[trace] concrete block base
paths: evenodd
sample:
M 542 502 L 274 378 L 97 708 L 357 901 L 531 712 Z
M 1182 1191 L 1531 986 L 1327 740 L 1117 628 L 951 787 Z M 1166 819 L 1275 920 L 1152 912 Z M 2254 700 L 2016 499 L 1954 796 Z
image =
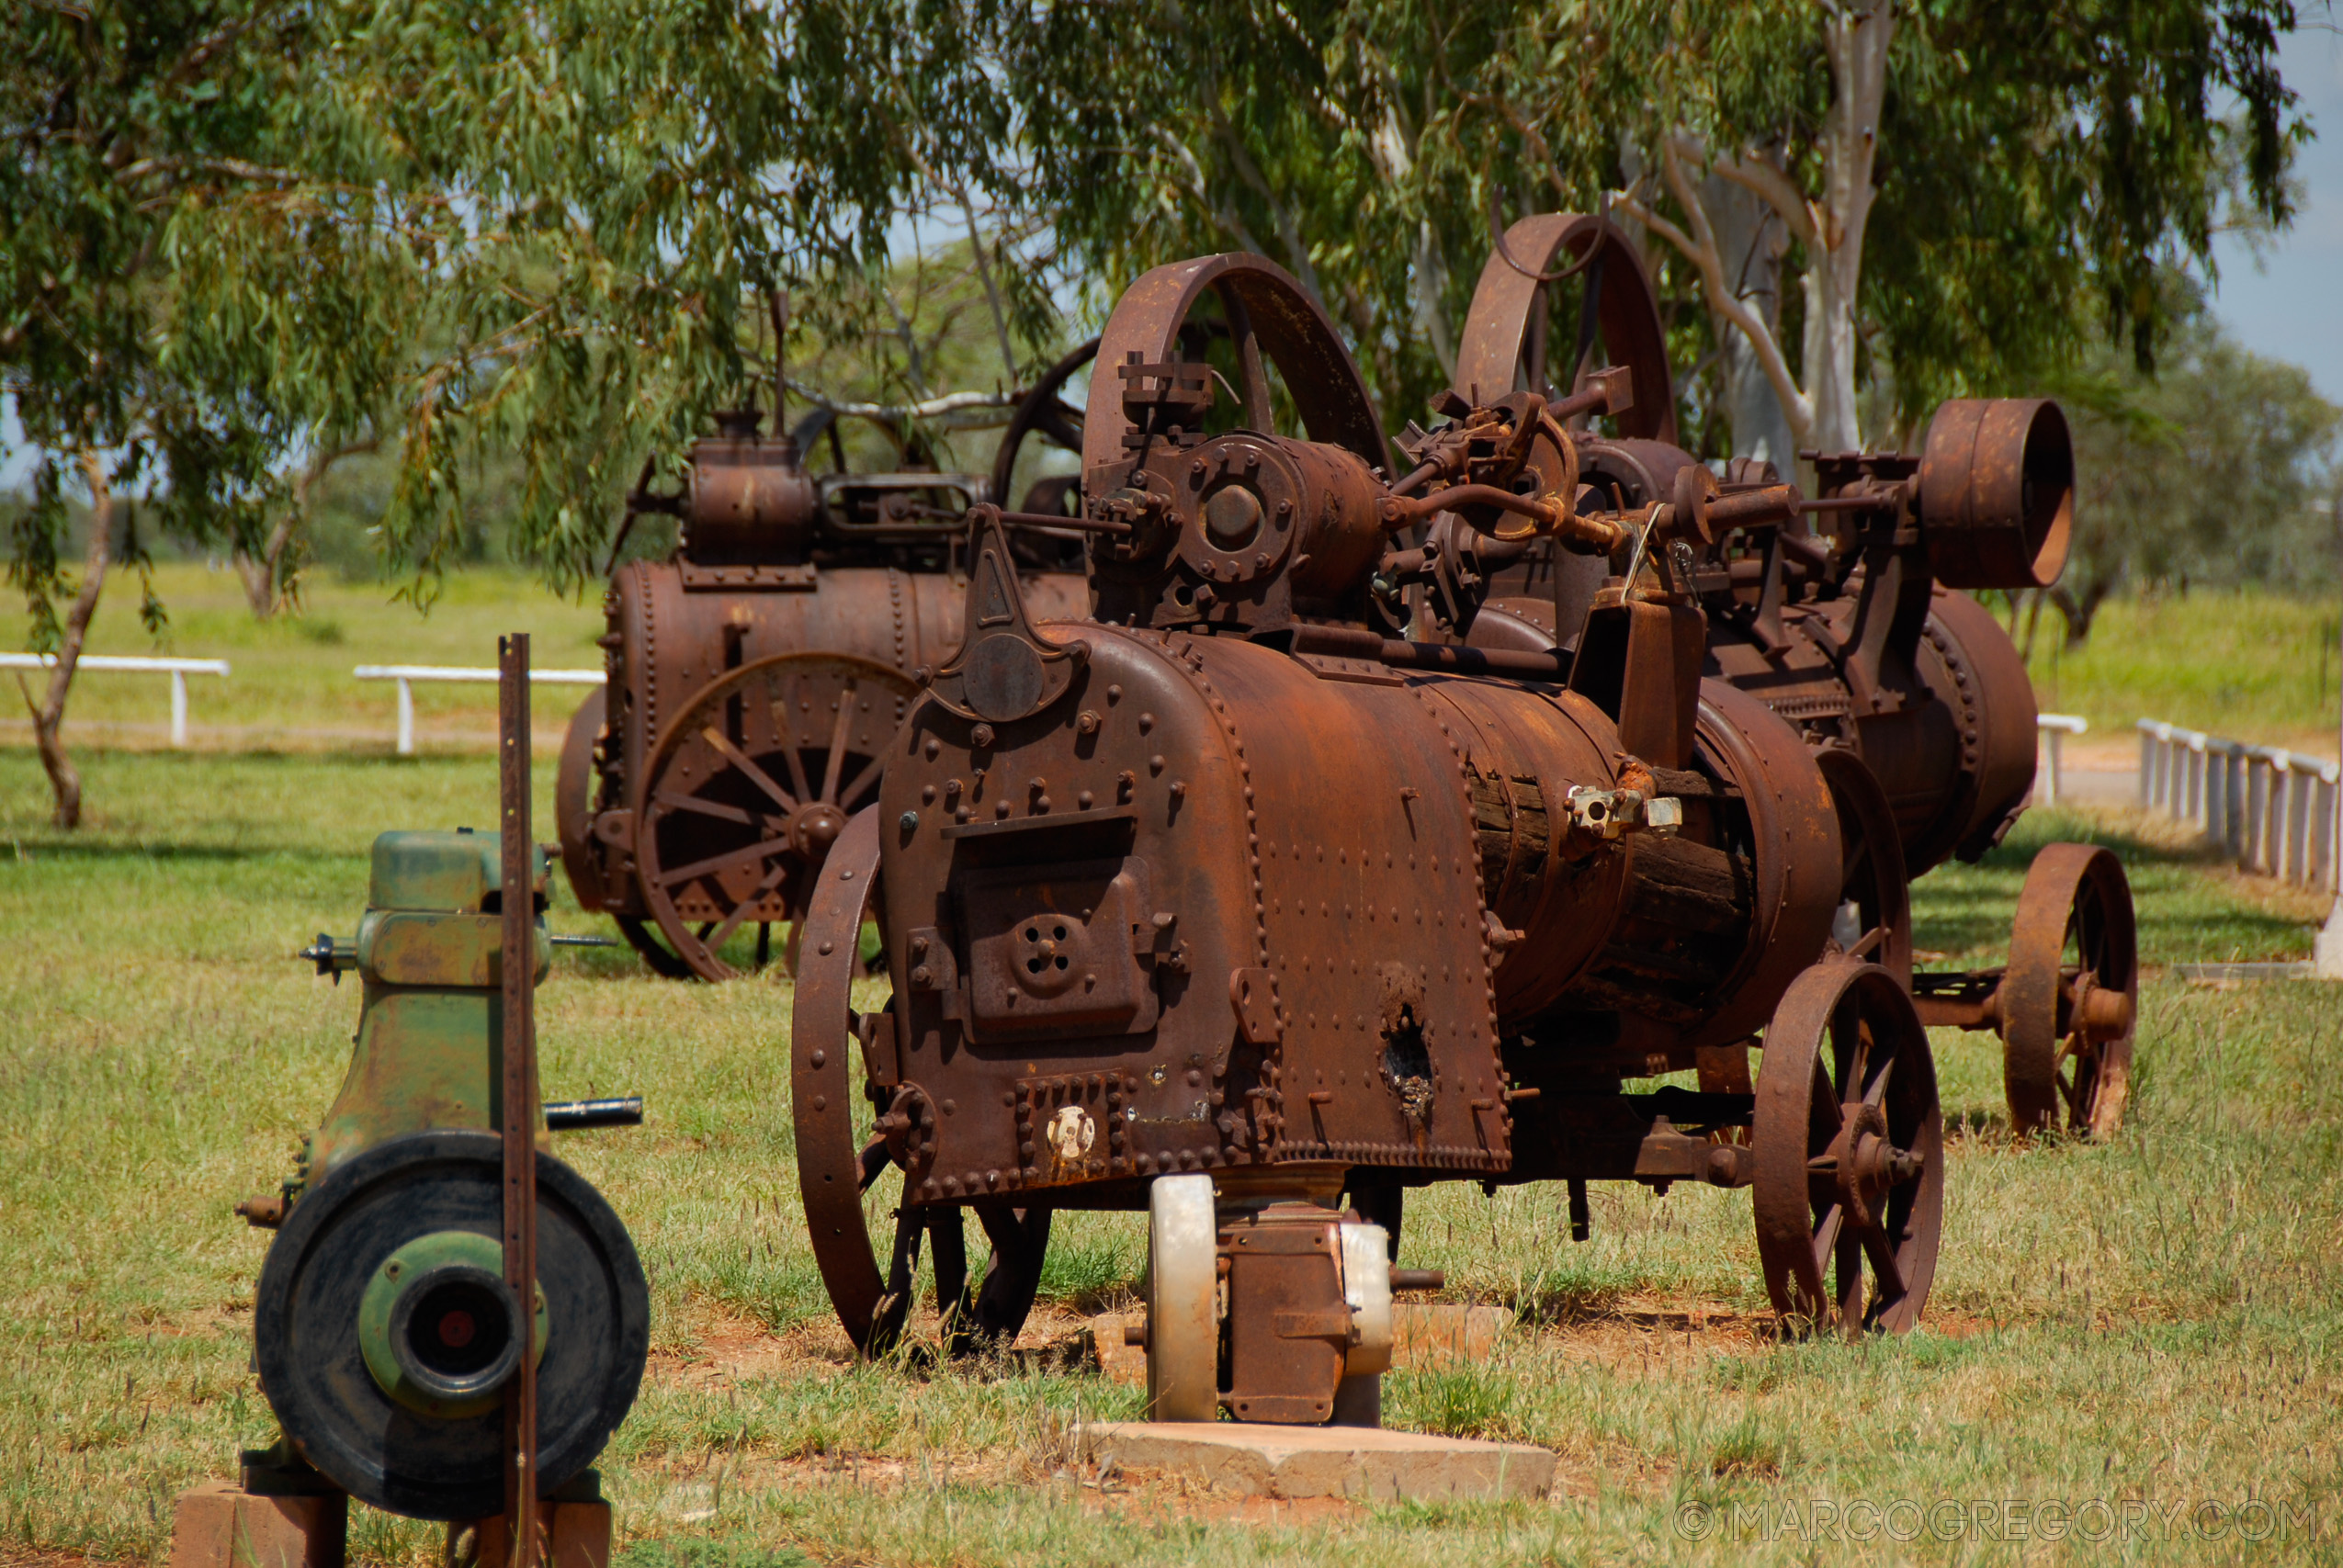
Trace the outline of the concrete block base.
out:
M 1255 1424 L 1093 1423 L 1081 1428 L 1078 1438 L 1085 1457 L 1126 1470 L 1156 1470 L 1228 1495 L 1294 1499 L 1333 1497 L 1360 1501 L 1418 1500 L 1494 1500 L 1541 1496 L 1551 1488 L 1557 1465 L 1555 1454 L 1544 1448 L 1357 1427 L 1285 1427 Z
M 186 1491 L 178 1499 L 168 1568 L 344 1568 L 346 1546 L 347 1498 L 343 1495 L 270 1496 L 249 1495 L 238 1482 L 211 1482 Z

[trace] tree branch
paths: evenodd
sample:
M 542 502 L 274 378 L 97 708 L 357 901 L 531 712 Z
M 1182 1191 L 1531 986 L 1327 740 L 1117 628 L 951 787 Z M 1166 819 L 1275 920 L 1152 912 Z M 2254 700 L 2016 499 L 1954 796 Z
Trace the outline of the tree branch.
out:
M 1691 235 L 1627 192 L 1613 197 L 1613 203 L 1673 245 L 1692 263 L 1702 278 L 1703 296 L 1711 310 L 1740 331 L 1750 344 L 1792 426 L 1794 436 L 1804 444 L 1813 421 L 1813 402 L 1799 387 L 1775 338 L 1764 321 L 1733 292 L 1712 226 L 1684 171 L 1674 138 L 1660 146 L 1663 176 L 1693 229 Z
M 833 414 L 896 423 L 940 417 L 970 410 L 1013 410 L 1021 400 L 1022 392 L 953 392 L 910 403 L 887 404 L 833 400 L 816 388 L 789 378 L 790 389 Z
M 1751 192 L 1776 212 L 1796 238 L 1812 245 L 1817 231 L 1813 209 L 1783 171 L 1763 157 L 1747 153 L 1729 158 L 1722 156 L 1710 159 L 1699 143 L 1687 137 L 1681 139 L 1681 145 L 1694 159 L 1705 163 L 1713 173 Z

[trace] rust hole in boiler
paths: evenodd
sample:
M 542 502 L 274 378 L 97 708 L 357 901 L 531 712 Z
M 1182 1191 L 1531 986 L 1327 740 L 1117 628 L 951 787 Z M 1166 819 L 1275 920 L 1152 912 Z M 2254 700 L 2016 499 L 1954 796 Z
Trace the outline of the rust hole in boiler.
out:
M 1411 1124 L 1419 1128 L 1427 1124 L 1435 1090 L 1430 1056 L 1413 1004 L 1402 1002 L 1385 1025 L 1381 1070 L 1387 1087 L 1399 1098 L 1404 1114 Z

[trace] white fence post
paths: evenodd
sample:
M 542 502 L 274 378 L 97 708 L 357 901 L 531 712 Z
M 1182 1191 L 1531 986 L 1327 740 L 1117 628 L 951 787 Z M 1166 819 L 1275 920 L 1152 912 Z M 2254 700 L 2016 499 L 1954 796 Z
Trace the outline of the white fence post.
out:
M 494 683 L 500 677 L 496 668 L 416 666 L 363 666 L 355 667 L 354 675 L 358 680 L 388 680 L 395 682 L 397 696 L 397 753 L 411 756 L 415 750 L 413 686 L 416 682 Z M 532 669 L 529 676 L 533 683 L 584 685 L 604 685 L 606 674 L 601 670 Z
M 187 743 L 187 693 L 185 677 L 190 673 L 214 674 L 225 678 L 232 672 L 228 661 L 218 660 L 84 654 L 77 661 L 77 671 L 102 672 L 163 673 L 170 676 L 171 714 L 170 729 L 171 746 L 184 749 Z M 53 669 L 56 656 L 48 654 L 0 653 L 0 668 Z
M 2343 764 L 2322 761 L 2282 749 L 2249 745 L 2143 718 L 2134 726 L 2142 738 L 2140 800 L 2144 809 L 2161 808 L 2175 820 L 2185 820 L 2222 848 L 2224 857 L 2243 868 L 2276 876 L 2294 885 L 2334 891 L 2343 887 Z
M 2054 804 L 2060 798 L 2063 787 L 2063 740 L 2066 735 L 2080 735 L 2088 731 L 2088 721 L 2079 716 L 2043 713 L 2037 716 L 2037 728 L 2046 746 L 2048 755 L 2047 785 L 2043 797 L 2043 804 Z

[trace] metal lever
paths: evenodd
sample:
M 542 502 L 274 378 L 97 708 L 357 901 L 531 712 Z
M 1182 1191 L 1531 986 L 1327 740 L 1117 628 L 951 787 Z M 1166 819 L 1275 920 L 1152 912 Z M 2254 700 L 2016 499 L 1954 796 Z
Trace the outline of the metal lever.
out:
M 570 1131 L 640 1125 L 643 1118 L 643 1100 L 640 1095 L 545 1103 L 542 1109 L 549 1131 Z

